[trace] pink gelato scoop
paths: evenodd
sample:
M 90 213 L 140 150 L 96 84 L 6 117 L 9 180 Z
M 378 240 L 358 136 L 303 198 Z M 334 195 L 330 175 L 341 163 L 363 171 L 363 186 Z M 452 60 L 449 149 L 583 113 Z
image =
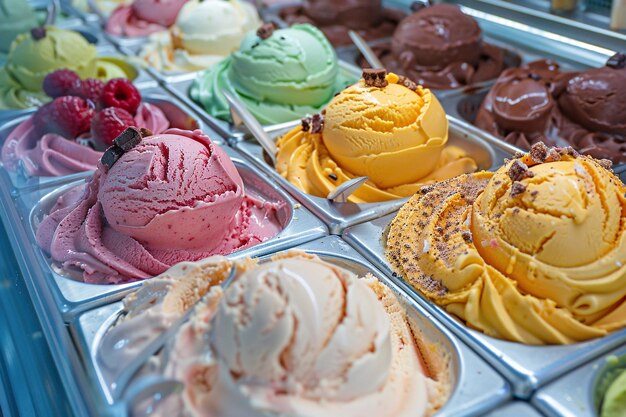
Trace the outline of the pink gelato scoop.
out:
M 135 37 L 146 36 L 156 32 L 164 31 L 175 23 L 177 17 L 182 7 L 189 0 L 134 0 L 132 4 L 128 5 L 120 5 L 111 14 L 106 24 L 105 29 L 107 32 L 115 35 L 129 37 Z
M 5 168 L 11 171 L 16 171 L 20 163 L 23 167 L 24 173 L 29 176 L 62 176 L 96 169 L 102 152 L 84 145 L 73 139 L 69 139 L 57 134 L 48 134 L 41 136 L 36 133 L 32 116 L 18 125 L 8 136 L 1 149 L 1 160 Z M 170 124 L 168 119 L 160 108 L 148 103 L 142 103 L 138 109 L 135 118 L 136 126 L 146 128 L 156 133 L 160 133 L 169 128 Z
M 200 131 L 170 129 L 161 134 L 144 138 L 140 144 L 123 154 L 107 173 L 101 164 L 89 183 L 63 194 L 37 230 L 37 241 L 53 260 L 67 269 L 80 269 L 85 282 L 101 284 L 120 283 L 149 278 L 162 273 L 174 264 L 184 261 L 195 261 L 216 254 L 224 255 L 263 242 L 280 232 L 281 226 L 277 218 L 278 204 L 261 201 L 245 194 L 243 182 L 233 163 L 225 153 Z

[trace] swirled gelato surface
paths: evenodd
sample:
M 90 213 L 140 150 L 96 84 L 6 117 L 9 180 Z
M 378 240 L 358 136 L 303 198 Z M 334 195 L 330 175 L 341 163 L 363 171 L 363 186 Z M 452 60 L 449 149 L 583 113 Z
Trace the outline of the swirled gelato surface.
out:
M 373 276 L 358 278 L 354 273 L 301 252 L 277 255 L 270 261 L 258 265 L 248 259 L 237 266 L 237 274 L 224 293 L 214 292 L 197 304 L 191 320 L 183 326 L 163 358 L 165 376 L 184 382 L 183 393 L 168 398 L 157 410 L 156 415 L 208 417 L 275 416 L 279 415 L 347 417 L 369 415 L 387 417 L 430 416 L 445 403 L 450 393 L 449 364 L 450 356 L 431 343 L 392 292 Z M 135 317 L 141 321 L 146 319 L 145 312 Z M 158 304 L 153 309 L 164 311 Z
M 309 24 L 300 24 L 284 29 L 277 29 L 268 37 L 263 39 L 254 32 L 248 32 L 241 45 L 240 49 L 197 78 L 189 91 L 190 97 L 202 106 L 210 114 L 218 118 L 230 121 L 230 108 L 222 92 L 226 91 L 240 98 L 255 117 L 263 124 L 274 124 L 296 120 L 308 114 L 319 112 L 330 100 L 334 94 L 350 83 L 340 74 L 337 57 L 333 48 L 321 31 Z
M 626 235 L 623 227 L 626 220 L 626 187 L 608 168 L 611 162 L 578 155 L 572 148 L 548 148 L 540 142 L 528 154 L 510 161 L 495 173 L 483 172 L 462 176 L 423 188 L 400 211 L 391 224 L 387 237 L 386 253 L 393 270 L 422 294 L 473 328 L 493 337 L 529 344 L 567 344 L 603 336 L 626 325 Z
M 261 24 L 257 11 L 252 5 L 244 1 L 236 0 L 191 0 L 185 4 L 181 10 L 175 23 L 168 32 L 154 34 L 142 48 L 141 55 L 148 64 L 160 71 L 171 72 L 187 72 L 209 69 L 238 49 L 244 37 L 249 31 L 257 29 Z
M 132 74 L 130 67 L 122 61 L 111 58 L 105 58 L 97 57 L 96 47 L 88 42 L 84 37 L 77 32 L 53 27 L 46 27 L 44 38 L 37 39 L 30 33 L 25 33 L 18 36 L 13 43 L 4 66 L 0 68 L 0 110 L 32 107 L 46 102 L 51 99 L 42 91 L 42 84 L 46 75 L 59 69 L 67 68 L 77 73 L 81 79 L 94 78 L 105 80 L 116 78 L 131 78 L 137 74 Z
M 359 176 L 369 176 L 369 181 L 351 195 L 349 201 L 356 203 L 384 201 L 410 196 L 423 185 L 477 170 L 476 163 L 459 147 L 447 146 L 448 134 L 448 122 L 444 111 L 436 97 L 428 89 L 412 84 L 402 85 L 406 81 L 391 73 L 386 76 L 387 85 L 383 87 L 371 86 L 362 80 L 344 90 L 331 100 L 325 110 L 321 128 L 298 126 L 277 141 L 278 148 L 276 168 L 279 173 L 302 191 L 320 197 L 326 197 L 330 191 L 345 182 Z
M 504 49 L 482 41 L 482 30 L 472 17 L 465 14 L 455 5 L 445 4 L 438 4 L 417 11 L 403 19 L 398 25 L 390 42 L 374 46 L 374 50 L 385 67 L 391 71 L 407 76 L 420 84 L 433 89 L 453 89 L 496 78 L 509 64 Z M 361 56 L 358 63 L 363 66 L 369 66 Z
M 302 5 L 284 7 L 278 13 L 288 24 L 305 23 L 310 23 L 321 29 L 333 45 L 338 46 L 351 45 L 351 40 L 348 33 L 351 30 L 357 31 L 365 39 L 369 41 L 391 36 L 397 23 L 404 17 L 404 12 L 384 7 L 382 0 L 345 0 L 340 2 L 329 0 L 308 0 Z
M 277 234 L 282 227 L 276 216 L 278 203 L 265 202 L 245 194 L 243 181 L 230 158 L 201 131 L 188 131 L 169 129 L 162 134 L 146 137 L 136 146 L 123 154 L 109 170 L 101 162 L 93 177 L 85 187 L 77 187 L 61 195 L 55 205 L 39 226 L 36 237 L 41 248 L 69 275 L 78 273 L 85 282 L 102 284 L 119 283 L 150 278 L 163 272 L 178 262 L 193 261 L 217 254 L 225 254 L 260 243 Z

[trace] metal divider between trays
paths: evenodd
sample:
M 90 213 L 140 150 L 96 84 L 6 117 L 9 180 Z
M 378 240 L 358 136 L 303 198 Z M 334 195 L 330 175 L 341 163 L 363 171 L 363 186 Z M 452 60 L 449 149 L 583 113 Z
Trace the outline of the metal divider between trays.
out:
M 528 400 L 537 389 L 573 369 L 621 344 L 626 343 L 626 328 L 598 339 L 568 345 L 532 346 L 506 341 L 487 336 L 478 331 L 469 328 L 453 316 L 426 299 L 401 277 L 394 275 L 384 253 L 384 235 L 391 220 L 395 217 L 395 213 L 376 220 L 349 228 L 343 233 L 343 238 L 391 279 L 421 305 L 494 367 L 512 384 L 514 397 Z M 539 350 L 542 355 L 536 355 Z
M 293 248 L 319 255 L 322 259 L 353 271 L 361 276 L 368 272 L 372 274 L 396 294 L 410 311 L 415 311 L 422 325 L 431 328 L 427 333 L 436 333 L 438 338 L 434 341 L 442 344 L 455 355 L 451 371 L 454 375 L 455 385 L 450 399 L 436 415 L 440 417 L 451 416 L 459 417 L 483 414 L 505 403 L 511 396 L 508 384 L 492 369 L 470 349 L 458 340 L 435 319 L 374 267 L 351 247 L 337 236 L 327 236 Z M 83 313 L 70 323 L 70 330 L 75 340 L 78 351 L 86 367 L 88 378 L 96 389 L 98 403 L 100 408 L 115 407 L 111 390 L 104 376 L 103 368 L 98 364 L 97 351 L 103 336 L 123 310 L 120 302 Z M 267 259 L 272 255 L 265 255 L 260 259 Z M 245 256 L 242 254 L 234 257 L 240 259 Z M 133 364 L 133 370 L 140 367 Z

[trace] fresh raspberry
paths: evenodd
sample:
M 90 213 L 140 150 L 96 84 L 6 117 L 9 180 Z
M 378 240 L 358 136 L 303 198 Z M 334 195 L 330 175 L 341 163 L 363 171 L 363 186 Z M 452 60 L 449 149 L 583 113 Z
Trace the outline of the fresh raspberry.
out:
M 78 96 L 91 101 L 98 107 L 100 106 L 101 102 L 101 98 L 104 87 L 104 83 L 101 80 L 89 78 L 81 82 L 78 88 L 76 88 L 70 92 L 70 95 Z
M 121 78 L 111 80 L 105 84 L 102 95 L 102 103 L 103 107 L 117 107 L 125 110 L 134 115 L 141 102 L 141 95 L 134 85 L 128 79 Z
M 108 146 L 112 145 L 115 138 L 127 128 L 131 126 L 135 126 L 136 123 L 132 115 L 124 109 L 115 107 L 108 107 L 99 112 L 93 117 L 91 125 L 91 133 L 93 137 Z
M 81 82 L 80 77 L 75 72 L 68 69 L 60 69 L 49 74 L 44 78 L 43 87 L 44 92 L 50 97 L 55 98 L 69 95 L 70 91 L 74 90 L 80 86 Z
M 94 106 L 82 98 L 74 96 L 65 96 L 56 98 L 52 102 L 41 107 L 35 114 L 33 120 L 34 126 L 38 135 L 43 135 L 49 133 L 55 133 L 69 139 L 73 139 L 86 132 L 90 129 L 92 119 L 95 113 Z

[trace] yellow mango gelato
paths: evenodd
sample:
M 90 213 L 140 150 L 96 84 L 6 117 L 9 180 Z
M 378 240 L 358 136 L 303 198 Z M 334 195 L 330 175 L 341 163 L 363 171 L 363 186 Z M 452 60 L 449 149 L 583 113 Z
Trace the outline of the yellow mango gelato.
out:
M 344 182 L 356 177 L 367 176 L 370 180 L 354 193 L 348 201 L 355 203 L 386 201 L 413 195 L 421 186 L 477 170 L 476 163 L 460 148 L 446 145 L 448 138 L 448 122 L 443 108 L 431 91 L 415 84 L 403 77 L 390 73 L 376 82 L 372 81 L 370 75 L 344 90 L 331 101 L 320 116 L 303 120 L 303 124 L 290 131 L 277 142 L 277 171 L 299 189 L 309 194 L 322 197 Z
M 462 176 L 424 188 L 406 203 L 392 222 L 387 238 L 386 253 L 394 271 L 429 299 L 465 321 L 467 325 L 494 337 L 529 344 L 567 344 L 601 336 L 626 325 L 626 187 L 610 170 L 605 162 L 577 154 L 571 149 L 548 148 L 540 142 L 527 154 L 508 162 L 495 173 L 483 172 Z

